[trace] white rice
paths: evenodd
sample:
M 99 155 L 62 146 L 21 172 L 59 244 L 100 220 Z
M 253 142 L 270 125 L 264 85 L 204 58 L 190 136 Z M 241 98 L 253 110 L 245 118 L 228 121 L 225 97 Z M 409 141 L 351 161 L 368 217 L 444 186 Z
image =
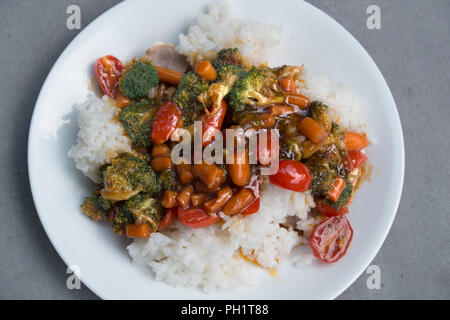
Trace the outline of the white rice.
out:
M 138 239 L 128 247 L 129 254 L 136 263 L 148 265 L 156 275 L 156 279 L 165 281 L 175 286 L 185 286 L 200 287 L 207 291 L 256 284 L 263 268 L 257 268 L 257 264 L 265 268 L 274 268 L 280 263 L 287 261 L 293 248 L 306 241 L 306 237 L 302 237 L 290 226 L 281 227 L 291 218 L 295 221 L 314 223 L 313 218 L 308 218 L 308 212 L 314 205 L 310 192 L 300 193 L 282 189 L 268 183 L 264 183 L 261 189 L 261 206 L 258 213 L 245 217 L 241 215 L 230 217 L 223 215 L 225 223 L 199 229 L 188 228 L 178 222 L 168 230 L 153 233 L 148 240 Z M 293 258 L 299 263 L 311 261 L 310 254 L 303 256 L 299 254 Z M 250 261 L 254 259 L 255 263 L 249 263 L 242 257 L 240 250 Z
M 209 291 L 256 284 L 259 276 L 264 273 L 257 265 L 267 268 L 277 268 L 281 263 L 290 262 L 297 266 L 310 264 L 313 258 L 311 250 L 300 250 L 299 246 L 307 242 L 307 238 L 318 222 L 318 218 L 309 215 L 310 209 L 314 207 L 314 202 L 309 191 L 301 193 L 286 190 L 263 182 L 261 189 L 261 208 L 256 214 L 244 217 L 240 215 L 229 217 L 222 214 L 224 221 L 206 228 L 196 229 L 188 228 L 177 222 L 167 230 L 152 234 L 149 239 L 137 239 L 127 249 L 134 262 L 146 265 L 154 272 L 156 278 L 175 286 L 199 287 Z M 189 57 L 191 64 L 200 59 L 209 58 L 222 48 L 237 47 L 252 63 L 263 63 L 269 55 L 269 47 L 275 47 L 281 37 L 281 27 L 257 22 L 250 22 L 238 19 L 234 10 L 228 2 L 218 2 L 209 6 L 206 14 L 199 14 L 196 24 L 190 27 L 187 35 L 180 34 L 177 49 Z M 119 110 L 108 103 L 107 98 L 100 99 L 90 94 L 86 102 L 76 107 L 79 112 L 78 124 L 80 128 L 76 145 L 70 150 L 69 155 L 74 158 L 77 167 L 94 182 L 98 182 L 98 168 L 123 152 L 128 152 L 132 149 L 129 139 L 124 135 L 121 125 L 113 120 Z M 364 120 L 360 111 L 362 107 L 355 95 L 348 89 L 326 78 L 308 71 L 301 74 L 306 83 L 301 92 L 313 99 L 321 100 L 331 107 L 333 120 L 338 120 L 347 129 L 364 130 Z M 250 263 L 242 257 L 241 252 L 249 259 L 256 263 Z
M 131 151 L 131 143 L 128 138 L 124 134 L 122 125 L 116 119 L 119 109 L 108 102 L 109 98 L 105 95 L 101 100 L 93 94 L 89 94 L 85 103 L 73 106 L 79 112 L 78 117 L 78 124 L 79 130 L 76 143 L 69 151 L 69 156 L 73 158 L 78 169 L 82 171 L 84 175 L 88 177 L 95 183 L 99 183 L 99 169 L 103 164 L 107 163 L 112 159 L 123 153 Z
M 207 7 L 207 14 L 200 14 L 197 18 L 196 23 L 191 26 L 186 34 L 180 34 L 177 50 L 187 56 L 192 66 L 198 61 L 205 59 L 211 59 L 220 49 L 234 47 L 238 48 L 241 52 L 251 63 L 258 64 L 265 63 L 270 54 L 271 50 L 276 48 L 280 41 L 283 30 L 281 25 L 258 22 L 240 18 L 236 9 L 229 1 L 219 1 L 213 3 Z

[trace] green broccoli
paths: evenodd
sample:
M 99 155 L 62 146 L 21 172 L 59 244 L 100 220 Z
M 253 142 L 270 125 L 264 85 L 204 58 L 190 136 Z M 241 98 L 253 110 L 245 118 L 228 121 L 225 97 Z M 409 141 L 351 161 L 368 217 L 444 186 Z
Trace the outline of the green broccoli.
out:
M 154 232 L 156 231 L 163 217 L 162 208 L 158 201 L 154 198 L 148 193 L 141 193 L 133 197 L 128 200 L 124 201 L 117 207 L 116 212 L 116 217 L 115 222 L 120 225 L 124 225 L 124 223 L 131 223 L 137 220 L 141 223 L 149 223 L 149 224 Z
M 176 189 L 178 183 L 177 182 L 176 174 L 175 170 L 167 169 L 160 172 L 158 177 L 159 185 L 161 186 L 162 190 L 175 190 L 175 187 Z
M 318 101 L 314 101 L 310 103 L 309 113 L 310 117 L 311 117 L 319 123 L 325 130 L 328 134 L 330 132 L 332 125 L 331 118 L 330 120 L 329 114 L 329 110 L 328 106 Z
M 311 188 L 313 196 L 317 197 L 321 196 L 326 197 L 329 189 L 333 182 L 335 176 L 337 176 L 337 172 L 331 168 L 330 168 L 328 159 L 325 157 L 319 155 L 315 155 L 309 159 L 308 159 L 307 163 L 310 167 L 312 175 L 312 181 Z M 311 168 L 311 162 L 313 165 Z
M 126 224 L 135 222 L 135 218 L 133 214 L 127 207 L 124 202 L 119 202 L 117 206 L 115 206 L 115 214 L 113 217 L 112 224 L 112 228 L 115 233 L 123 234 L 125 232 L 125 228 Z
M 212 64 L 216 69 L 223 66 L 228 65 L 237 65 L 243 67 L 247 67 L 247 63 L 245 59 L 237 48 L 226 48 L 228 49 L 223 49 L 219 51 L 215 59 L 211 62 Z
M 85 198 L 84 202 L 81 206 L 81 211 L 89 217 L 95 220 L 102 220 L 105 216 L 107 213 L 107 211 L 99 205 L 99 196 L 94 194 L 93 195 Z
M 276 75 L 268 68 L 253 68 L 238 80 L 237 80 L 228 96 L 228 100 L 231 107 L 234 111 L 242 111 L 247 105 L 256 106 L 264 106 L 275 103 L 280 103 L 284 102 L 284 96 L 279 87 Z
M 245 75 L 246 71 L 242 67 L 235 65 L 226 65 L 220 67 L 217 69 L 218 77 L 216 81 L 209 86 L 208 90 L 200 94 L 197 98 L 205 107 L 209 108 L 214 105 L 221 105 L 223 100 L 228 94 L 231 90 L 237 80 L 241 77 Z
M 197 98 L 202 92 L 207 91 L 209 87 L 209 83 L 207 81 L 203 80 L 194 72 L 191 71 L 184 74 L 180 82 L 174 95 L 174 100 L 177 104 L 182 110 L 184 125 L 187 126 L 191 124 L 196 120 L 198 120 L 203 112 L 203 105 L 199 102 Z
M 297 137 L 293 137 L 293 138 L 281 140 L 280 151 L 280 157 L 284 159 L 287 159 L 299 161 L 302 159 L 303 153 L 303 147 L 301 143 Z
M 101 194 L 106 200 L 116 201 L 127 200 L 141 192 L 155 193 L 160 191 L 161 187 L 158 183 L 156 174 L 147 163 L 143 160 L 134 156 L 126 155 L 112 160 L 110 165 L 106 167 L 103 173 L 103 189 L 101 190 Z
M 123 95 L 133 100 L 137 100 L 145 98 L 148 98 L 150 89 L 157 86 L 159 82 L 159 78 L 157 70 L 153 64 L 148 60 L 143 58 L 134 61 L 125 68 L 119 81 L 119 85 Z
M 151 102 L 143 100 L 143 101 L 131 104 L 122 110 L 120 114 L 119 119 L 122 123 L 128 135 L 132 141 L 135 146 L 140 147 L 140 146 L 147 147 L 151 146 L 152 142 L 151 143 L 150 132 L 153 119 L 156 113 L 157 107 L 153 106 Z

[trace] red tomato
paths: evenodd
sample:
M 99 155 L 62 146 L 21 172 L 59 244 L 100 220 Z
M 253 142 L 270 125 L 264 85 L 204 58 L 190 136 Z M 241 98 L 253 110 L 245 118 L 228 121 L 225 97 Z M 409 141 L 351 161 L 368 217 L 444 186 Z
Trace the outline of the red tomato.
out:
M 183 124 L 180 111 L 178 107 L 175 103 L 171 101 L 167 101 L 159 106 L 155 116 L 155 120 L 152 127 L 151 132 L 151 138 L 154 144 L 161 144 L 167 141 L 171 136 L 175 129 L 182 127 Z
M 335 209 L 327 204 L 323 201 L 315 199 L 316 208 L 319 213 L 328 217 L 339 216 L 344 215 L 348 213 L 348 209 L 346 206 L 338 210 Z
M 165 214 L 158 228 L 158 230 L 162 230 L 169 227 L 171 225 L 172 225 L 175 220 L 177 216 L 177 208 L 172 208 L 168 209 L 165 209 Z
M 243 215 L 250 215 L 255 213 L 259 210 L 260 206 L 260 198 L 258 197 L 245 209 L 240 213 Z
M 206 146 L 215 140 L 215 136 L 214 134 L 216 130 L 220 130 L 222 126 L 225 116 L 227 112 L 227 103 L 223 100 L 220 108 L 213 106 L 210 111 L 210 116 L 206 115 L 206 114 L 202 116 L 202 147 Z
M 344 160 L 344 166 L 350 171 L 361 166 L 368 158 L 365 154 L 359 151 L 349 151 L 347 156 Z
M 279 169 L 277 173 L 269 177 L 269 181 L 273 184 L 281 187 L 287 189 L 298 192 L 302 192 L 307 191 L 309 187 L 311 182 L 311 175 L 309 169 L 303 164 L 297 161 L 293 160 L 283 160 L 279 162 Z
M 309 239 L 309 243 L 315 256 L 325 262 L 330 263 L 335 262 L 345 255 L 352 239 L 353 234 L 353 230 L 349 222 L 345 216 L 337 216 L 328 218 L 321 222 L 314 230 Z
M 99 84 L 103 92 L 111 98 L 115 98 L 116 94 L 116 89 L 118 81 L 124 68 L 122 62 L 115 57 L 111 55 L 107 55 L 97 60 L 94 66 L 96 76 Z
M 189 227 L 194 228 L 200 228 L 209 226 L 215 223 L 220 220 L 220 216 L 216 215 L 217 216 L 210 216 L 201 209 L 197 208 L 184 208 L 178 207 L 178 217 L 181 223 Z

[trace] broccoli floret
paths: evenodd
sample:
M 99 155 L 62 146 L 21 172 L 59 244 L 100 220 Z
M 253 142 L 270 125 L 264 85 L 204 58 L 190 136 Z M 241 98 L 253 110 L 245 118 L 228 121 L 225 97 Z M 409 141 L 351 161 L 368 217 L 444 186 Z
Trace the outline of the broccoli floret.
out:
M 151 104 L 151 102 L 143 100 L 143 101 L 131 104 L 125 108 L 121 111 L 119 119 L 122 123 L 128 135 L 136 147 L 141 147 L 139 146 L 147 147 L 151 146 L 152 142 L 151 143 L 150 133 L 151 127 L 157 108 Z
M 127 155 L 112 160 L 110 165 L 107 166 L 103 174 L 103 189 L 101 190 L 101 194 L 106 200 L 116 201 L 127 200 L 141 192 L 155 193 L 160 191 L 161 188 L 157 180 L 157 175 L 145 161 L 133 156 Z
M 326 197 L 335 177 L 337 176 L 337 172 L 331 169 L 327 158 L 320 156 L 314 156 L 309 159 L 307 164 L 313 162 L 314 166 L 313 166 L 311 171 L 313 179 L 312 180 L 311 188 L 313 196 L 317 197 L 321 196 Z
M 81 205 L 82 212 L 88 216 L 89 217 L 95 220 L 102 220 L 108 211 L 104 210 L 99 204 L 99 196 L 95 195 L 93 195 L 85 198 L 83 205 Z
M 247 61 L 246 63 L 245 59 L 237 48 L 226 48 L 228 49 L 223 49 L 219 51 L 216 58 L 212 61 L 212 65 L 216 68 L 218 68 L 227 65 L 236 65 L 244 67 L 248 66 L 247 65 Z
M 329 133 L 331 129 L 332 123 L 329 116 L 329 110 L 328 106 L 318 101 L 312 101 L 310 105 L 309 111 L 309 115 L 315 120 L 324 128 L 327 133 Z
M 335 202 L 332 201 L 328 199 L 326 200 L 328 205 L 337 210 L 341 209 L 342 208 L 347 204 L 351 197 L 353 191 L 353 187 L 351 183 L 348 178 L 345 178 L 346 185 L 344 189 L 341 193 L 337 201 Z
M 124 222 L 129 223 L 135 222 L 136 220 L 142 223 L 149 223 L 153 231 L 157 231 L 158 226 L 162 219 L 163 215 L 161 206 L 158 201 L 154 198 L 148 193 L 141 193 L 133 197 L 128 200 L 124 201 L 118 206 L 117 210 L 119 218 L 118 223 L 123 226 Z M 117 220 L 117 213 L 116 218 Z
M 135 222 L 135 218 L 132 212 L 125 206 L 125 202 L 120 202 L 115 208 L 115 213 L 114 218 L 112 222 L 112 227 L 113 231 L 117 233 L 122 234 L 125 232 L 125 225 L 129 223 L 133 223 Z
M 160 171 L 158 179 L 160 187 L 161 185 L 162 190 L 175 190 L 177 183 L 176 173 L 175 170 L 167 169 L 162 171 Z
M 218 77 L 216 81 L 210 85 L 207 91 L 205 91 L 198 96 L 198 100 L 205 106 L 209 109 L 213 105 L 222 105 L 222 101 L 225 97 L 231 90 L 237 80 L 241 77 L 245 75 L 246 71 L 242 67 L 235 65 L 227 65 L 217 68 Z
M 136 100 L 146 98 L 149 96 L 149 92 L 152 87 L 158 86 L 159 78 L 157 70 L 153 64 L 149 61 L 144 58 L 134 61 L 125 68 L 119 81 L 119 85 L 123 95 L 133 100 Z
M 346 146 L 343 132 L 341 128 L 338 124 L 333 122 L 331 126 L 330 134 L 332 141 L 340 151 L 345 153 L 346 151 Z
M 202 113 L 203 109 L 203 105 L 196 98 L 203 92 L 208 90 L 209 84 L 207 81 L 203 80 L 194 72 L 191 71 L 184 74 L 180 82 L 174 95 L 174 100 L 177 104 L 182 110 L 183 118 L 185 126 L 189 125 L 199 118 Z
M 253 68 L 238 80 L 236 82 L 228 97 L 229 103 L 231 107 L 234 111 L 240 111 L 244 109 L 246 105 L 257 106 L 263 106 L 275 103 L 280 103 L 284 102 L 284 97 L 282 92 L 278 85 L 276 75 L 268 68 Z

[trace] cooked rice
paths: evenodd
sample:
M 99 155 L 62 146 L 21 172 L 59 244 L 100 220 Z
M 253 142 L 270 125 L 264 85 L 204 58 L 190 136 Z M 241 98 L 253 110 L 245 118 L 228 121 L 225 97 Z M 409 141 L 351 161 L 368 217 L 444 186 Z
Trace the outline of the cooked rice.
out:
M 207 13 L 203 13 L 198 16 L 195 24 L 189 27 L 187 34 L 180 34 L 177 50 L 187 56 L 190 63 L 193 65 L 198 61 L 205 59 L 212 59 L 220 49 L 233 47 L 238 48 L 241 52 L 251 63 L 258 64 L 265 63 L 270 54 L 271 50 L 275 49 L 280 42 L 281 36 L 283 32 L 282 26 L 274 23 L 270 24 L 240 18 L 236 9 L 229 1 L 219 1 L 213 3 L 207 7 Z
M 116 119 L 118 113 L 120 109 L 109 103 L 107 95 L 100 99 L 93 94 L 89 94 L 85 103 L 73 106 L 78 112 L 78 124 L 79 130 L 76 143 L 69 151 L 69 156 L 73 158 L 78 169 L 82 171 L 84 175 L 88 177 L 95 183 L 100 183 L 99 172 L 99 168 L 122 153 L 131 152 L 131 142 L 124 134 L 122 125 Z

